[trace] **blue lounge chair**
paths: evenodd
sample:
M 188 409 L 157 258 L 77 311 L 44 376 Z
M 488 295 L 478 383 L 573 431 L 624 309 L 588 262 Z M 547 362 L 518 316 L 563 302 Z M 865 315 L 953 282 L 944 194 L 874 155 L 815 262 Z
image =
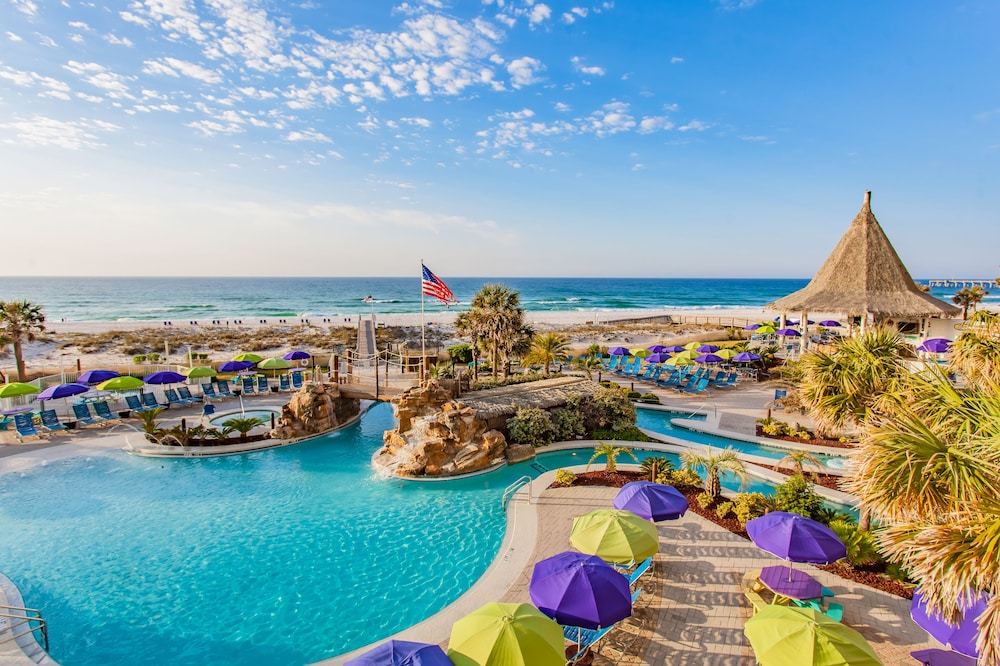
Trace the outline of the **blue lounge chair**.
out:
M 140 399 L 137 395 L 127 395 L 125 397 L 126 403 L 129 409 L 137 413 L 141 413 L 151 411 L 151 409 L 141 404 Z
M 214 386 L 210 383 L 202 384 L 201 386 L 203 398 L 207 400 L 211 400 L 222 399 L 223 396 L 219 395 L 215 390 Z
M 183 400 L 185 400 L 190 404 L 202 402 L 202 398 L 193 396 L 190 390 L 187 386 L 182 386 L 177 389 L 179 397 Z
M 159 403 L 153 393 L 142 393 L 140 397 L 143 405 L 149 409 L 155 409 L 167 406 Z
M 279 378 L 279 391 L 291 391 L 291 384 L 288 375 L 280 375 Z
M 112 421 L 120 419 L 111 413 L 108 403 L 105 401 L 94 403 L 94 409 L 97 417 L 105 421 Z
M 293 389 L 298 389 L 302 388 L 303 384 L 302 373 L 300 372 L 296 372 L 291 374 L 291 380 Z
M 709 381 L 707 377 L 703 377 L 698 380 L 692 385 L 675 387 L 675 390 L 687 393 L 699 393 L 703 392 L 707 389 Z
M 242 381 L 242 387 L 244 395 L 252 395 L 256 393 L 253 378 L 245 377 Z
M 614 627 L 614 625 L 595 630 L 569 626 L 563 626 L 564 636 L 567 640 L 576 644 L 576 651 L 567 656 L 567 664 L 573 664 L 580 660 L 589 652 L 590 648 L 594 646 L 610 632 Z
M 8 426 L 14 421 L 8 416 L 4 415 L 0 417 L 0 431 L 7 430 Z
M 658 386 L 665 387 L 676 386 L 680 381 L 683 374 L 681 369 L 674 369 L 666 379 L 662 380 L 658 380 L 655 382 Z
M 644 575 L 650 568 L 652 564 L 652 557 L 650 557 L 638 564 L 628 577 L 629 583 L 630 586 L 636 583 L 640 577 Z
M 261 376 L 257 378 L 257 393 L 269 393 L 269 385 L 267 377 Z
M 60 422 L 54 408 L 40 411 L 40 416 L 42 427 L 51 432 L 62 430 L 66 430 L 66 426 Z
M 167 399 L 168 405 L 181 407 L 188 406 L 190 402 L 181 398 L 174 389 L 165 389 L 164 392 L 165 398 Z
M 216 385 L 220 396 L 225 397 L 235 397 L 231 390 L 228 380 L 222 380 L 217 382 L 216 381 Z
M 94 418 L 91 413 L 87 404 L 78 404 L 73 406 L 73 411 L 76 418 L 77 422 L 83 425 L 90 425 L 100 423 L 98 419 Z
M 713 383 L 713 386 L 721 388 L 726 387 L 732 386 L 738 381 L 739 373 L 735 371 L 730 372 L 720 379 Z
M 22 413 L 14 415 L 14 421 L 18 439 L 23 441 L 23 437 L 32 436 L 41 437 L 41 435 L 34 426 L 32 417 L 30 413 Z

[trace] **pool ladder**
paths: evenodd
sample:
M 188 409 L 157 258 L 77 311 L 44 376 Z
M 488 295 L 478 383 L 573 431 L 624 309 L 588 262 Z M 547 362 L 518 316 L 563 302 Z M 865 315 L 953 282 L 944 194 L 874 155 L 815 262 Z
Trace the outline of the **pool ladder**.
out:
M 505 490 L 502 497 L 502 508 L 505 510 L 509 502 L 518 491 L 525 486 L 529 486 L 529 499 L 530 497 L 530 485 L 532 481 L 530 476 L 524 475 L 509 485 Z
M 36 631 L 40 632 L 42 648 L 47 652 L 49 649 L 49 645 L 46 621 L 42 618 L 40 610 L 35 609 L 0 605 L 0 643 L 15 641 L 23 636 L 33 635 Z M 9 631 L 10 636 L 3 636 Z

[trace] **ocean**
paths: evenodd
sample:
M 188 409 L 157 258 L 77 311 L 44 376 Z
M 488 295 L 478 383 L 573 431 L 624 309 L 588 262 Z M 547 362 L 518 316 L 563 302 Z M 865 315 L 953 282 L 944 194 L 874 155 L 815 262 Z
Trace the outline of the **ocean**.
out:
M 26 299 L 42 306 L 48 321 L 182 321 L 266 317 L 335 317 L 373 312 L 382 315 L 419 313 L 421 309 L 420 278 L 204 278 L 0 277 L 0 300 Z M 451 309 L 461 311 L 484 284 L 500 282 L 520 292 L 523 307 L 530 312 L 563 311 L 607 311 L 639 309 L 680 311 L 691 309 L 759 308 L 806 285 L 807 279 L 585 278 L 452 278 L 440 276 L 461 302 Z M 426 312 L 443 312 L 446 306 L 431 298 L 425 299 Z M 956 289 L 935 289 L 932 294 L 949 302 Z M 1000 303 L 1000 287 L 987 297 L 986 304 Z M 370 294 L 373 303 L 363 301 Z

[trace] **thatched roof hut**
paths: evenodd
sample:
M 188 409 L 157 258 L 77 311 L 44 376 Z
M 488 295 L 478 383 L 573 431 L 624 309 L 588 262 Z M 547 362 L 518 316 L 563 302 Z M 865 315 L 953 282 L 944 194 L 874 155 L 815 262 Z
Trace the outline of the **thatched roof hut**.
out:
M 780 312 L 819 312 L 842 313 L 849 316 L 873 315 L 876 319 L 895 318 L 917 318 L 933 316 L 953 317 L 961 313 L 961 309 L 922 292 L 909 274 L 871 210 L 869 190 L 865 195 L 864 204 L 845 234 L 807 286 L 768 305 L 767 309 Z

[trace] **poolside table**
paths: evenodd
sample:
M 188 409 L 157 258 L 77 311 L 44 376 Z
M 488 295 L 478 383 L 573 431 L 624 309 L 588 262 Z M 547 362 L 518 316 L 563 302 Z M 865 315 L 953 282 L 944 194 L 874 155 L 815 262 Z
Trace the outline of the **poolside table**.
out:
M 805 572 L 783 565 L 776 565 L 763 568 L 759 577 L 760 582 L 773 592 L 777 601 L 779 597 L 801 600 L 822 598 L 822 585 Z
M 25 405 L 23 406 L 15 407 L 10 409 L 4 410 L 0 413 L 5 416 L 15 415 L 23 413 L 35 411 L 36 407 L 35 406 Z

